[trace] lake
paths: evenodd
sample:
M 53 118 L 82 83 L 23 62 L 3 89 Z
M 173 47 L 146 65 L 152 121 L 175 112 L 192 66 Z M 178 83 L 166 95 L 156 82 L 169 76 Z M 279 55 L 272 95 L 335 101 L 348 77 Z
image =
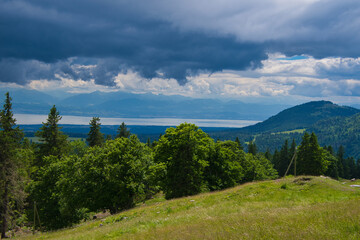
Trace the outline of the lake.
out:
M 221 127 L 238 128 L 247 126 L 255 124 L 260 121 L 246 120 L 233 120 L 211 119 L 191 119 L 169 118 L 100 118 L 101 125 L 119 125 L 124 122 L 128 125 L 153 126 L 176 126 L 184 122 L 193 123 L 200 127 Z M 46 122 L 48 115 L 28 114 L 14 114 L 18 124 L 42 124 L 42 122 Z M 63 115 L 59 123 L 60 124 L 87 125 L 88 125 L 92 117 L 73 116 Z

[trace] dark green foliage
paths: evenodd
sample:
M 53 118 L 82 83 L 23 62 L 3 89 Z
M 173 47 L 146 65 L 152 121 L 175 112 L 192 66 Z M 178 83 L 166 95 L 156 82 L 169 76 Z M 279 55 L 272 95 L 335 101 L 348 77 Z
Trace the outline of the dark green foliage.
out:
M 203 172 L 208 164 L 207 159 L 209 158 L 210 148 L 214 143 L 211 138 L 194 124 L 183 123 L 175 128 L 169 128 L 166 130 L 166 134 L 161 137 L 155 149 L 155 160 L 159 163 L 165 164 L 166 168 L 166 174 L 164 179 L 162 180 L 164 193 L 167 199 L 185 196 L 193 195 L 201 192 L 206 186 L 203 176 Z
M 10 215 L 13 209 L 10 207 L 10 203 L 15 203 L 19 204 L 22 200 L 21 177 L 19 170 L 21 164 L 18 160 L 17 150 L 20 149 L 20 142 L 23 136 L 22 132 L 20 130 L 16 125 L 16 121 L 13 116 L 12 109 L 11 99 L 7 91 L 4 107 L 0 114 L 0 206 L 1 238 L 6 238 L 5 234 L 8 228 L 8 222 L 10 219 Z
M 269 148 L 266 150 L 264 157 L 265 155 L 265 158 L 271 161 L 272 160 L 272 156 L 270 151 Z
M 325 158 L 323 149 L 318 144 L 316 135 L 312 132 L 311 137 L 308 133 L 304 133 L 303 140 L 298 150 L 297 167 L 297 174 L 300 175 L 314 175 L 314 176 L 323 174 L 327 171 L 328 163 Z
M 237 144 L 239 149 L 242 150 L 243 150 L 243 148 L 238 137 L 236 137 L 235 141 Z
M 38 165 L 41 166 L 41 158 L 44 156 L 49 156 L 51 155 L 60 157 L 67 152 L 68 148 L 67 136 L 61 132 L 61 127 L 58 126 L 58 123 L 62 118 L 54 105 L 50 110 L 47 120 L 36 134 L 37 137 L 40 137 L 40 141 L 42 142 L 39 146 L 39 161 Z
M 265 152 L 269 148 L 270 152 L 274 152 L 276 150 L 280 150 L 286 139 L 290 144 L 290 142 L 292 138 L 295 142 L 295 146 L 298 143 L 300 143 L 302 139 L 303 133 L 294 132 L 290 133 L 278 133 L 274 134 L 270 133 L 266 133 L 256 134 L 256 145 L 259 152 Z
M 343 178 L 349 178 L 350 176 L 350 170 L 346 163 L 345 154 L 345 150 L 343 146 L 341 144 L 340 146 L 337 153 L 338 165 L 339 172 L 339 176 Z
M 318 121 L 321 120 L 339 116 L 351 116 L 360 112 L 360 110 L 354 108 L 348 107 L 339 106 L 331 102 L 325 101 L 315 101 L 299 105 L 285 110 L 276 115 L 271 117 L 265 121 L 249 127 L 242 128 L 239 132 L 255 133 L 268 132 L 278 132 L 306 128 L 310 127 Z
M 101 127 L 99 126 L 101 125 L 99 117 L 93 117 L 90 121 L 89 126 L 90 124 L 90 132 L 89 130 L 87 141 L 90 147 L 97 146 L 101 146 L 104 142 L 104 136 L 100 131 Z
M 280 152 L 275 151 L 273 158 L 274 167 L 278 172 L 280 176 L 284 176 L 288 168 L 289 168 L 288 174 L 293 174 L 294 172 L 294 163 L 289 167 L 289 166 L 294 156 L 296 149 L 296 144 L 294 138 L 293 140 L 290 148 L 289 149 L 288 139 L 285 139 L 284 143 L 281 148 Z
M 338 149 L 341 145 L 346 149 L 346 156 L 343 157 L 352 156 L 359 159 L 360 155 L 360 114 L 356 114 L 348 117 L 338 117 L 326 119 L 318 122 L 309 128 L 308 130 L 316 133 L 318 137 L 319 142 L 324 145 L 331 145 L 334 149 Z
M 284 176 L 285 173 L 289 165 L 291 160 L 290 151 L 288 145 L 288 140 L 286 139 L 280 151 L 279 158 L 275 165 L 275 168 L 278 172 L 280 176 Z
M 248 153 L 255 155 L 257 154 L 257 147 L 254 141 L 250 141 L 248 145 Z
M 123 121 L 122 123 L 119 127 L 117 131 L 118 131 L 118 133 L 116 137 L 118 138 L 122 137 L 127 138 L 130 136 L 130 130 L 128 130 L 126 125 Z

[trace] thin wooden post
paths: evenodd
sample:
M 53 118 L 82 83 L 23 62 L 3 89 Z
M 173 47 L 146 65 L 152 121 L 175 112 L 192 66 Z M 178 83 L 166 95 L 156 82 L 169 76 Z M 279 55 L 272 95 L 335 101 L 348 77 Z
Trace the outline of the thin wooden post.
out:
M 36 201 L 34 201 L 34 218 L 33 225 L 34 223 L 33 230 L 33 236 L 35 234 L 36 220 Z
M 297 157 L 295 155 L 294 164 L 294 175 L 296 178 L 296 161 Z
M 289 170 L 292 163 L 293 163 L 294 159 L 296 159 L 296 148 L 295 151 L 290 163 L 285 173 L 284 178 L 286 176 Z M 295 172 L 296 170 L 296 165 L 295 167 Z M 296 172 L 295 175 L 296 177 Z M 296 163 L 296 160 L 295 161 Z

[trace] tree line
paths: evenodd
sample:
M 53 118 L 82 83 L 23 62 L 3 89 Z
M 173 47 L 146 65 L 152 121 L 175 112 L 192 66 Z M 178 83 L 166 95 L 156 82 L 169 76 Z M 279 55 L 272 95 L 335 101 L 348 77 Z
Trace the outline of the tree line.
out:
M 326 174 L 335 178 L 345 176 L 341 171 L 347 171 L 339 158 L 333 155 L 328 148 L 321 148 L 318 144 L 315 134 L 304 134 L 302 143 L 297 147 L 292 144 L 290 150 L 286 142 L 280 152 L 273 153 L 259 153 L 254 142 L 248 143 L 248 152 L 244 151 L 239 139 L 223 141 L 215 141 L 194 124 L 184 123 L 174 128 L 169 128 L 157 141 L 144 143 L 140 142 L 136 135 L 131 134 L 124 122 L 120 125 L 115 139 L 105 138 L 101 131 L 100 117 L 91 118 L 87 144 L 83 141 L 69 141 L 58 125 L 61 117 L 55 106 L 51 108 L 47 119 L 36 134 L 40 138 L 40 143 L 32 143 L 23 136 L 22 132 L 17 126 L 12 113 L 11 98 L 7 92 L 3 109 L 0 113 L 0 185 L 1 233 L 4 238 L 8 229 L 18 225 L 28 225 L 40 230 L 50 230 L 70 226 L 88 218 L 91 213 L 106 210 L 114 213 L 130 208 L 162 191 L 167 199 L 197 194 L 203 192 L 225 189 L 242 183 L 256 180 L 273 179 L 283 175 L 285 167 L 289 165 L 290 158 L 296 151 L 298 174 L 306 174 L 315 175 Z

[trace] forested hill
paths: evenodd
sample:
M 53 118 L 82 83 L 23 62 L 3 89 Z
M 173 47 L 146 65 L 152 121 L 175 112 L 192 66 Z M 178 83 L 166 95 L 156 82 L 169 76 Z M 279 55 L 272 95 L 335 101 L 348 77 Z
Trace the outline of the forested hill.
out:
M 349 117 L 337 117 L 326 119 L 319 121 L 308 129 L 306 129 L 310 132 L 315 132 L 317 135 L 320 143 L 324 145 L 332 145 L 336 150 L 342 144 L 345 148 L 347 155 L 352 156 L 358 158 L 360 157 L 360 113 Z
M 360 110 L 355 108 L 344 106 L 340 106 L 333 103 L 329 101 L 314 101 L 306 103 L 281 111 L 278 115 L 273 116 L 266 120 L 257 124 L 240 129 L 240 132 L 255 134 L 253 133 L 276 132 L 288 131 L 290 130 L 307 128 L 319 121 L 322 120 L 334 117 L 346 117 L 351 116 L 355 114 L 360 113 Z

